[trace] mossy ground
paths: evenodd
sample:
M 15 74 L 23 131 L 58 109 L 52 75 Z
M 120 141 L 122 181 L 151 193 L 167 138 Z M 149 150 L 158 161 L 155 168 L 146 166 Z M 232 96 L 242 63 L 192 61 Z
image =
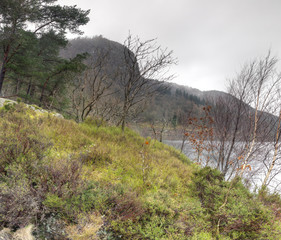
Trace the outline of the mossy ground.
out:
M 36 228 L 35 234 L 37 238 L 82 239 L 276 239 L 280 234 L 277 212 L 265 203 L 271 197 L 264 195 L 263 199 L 249 192 L 238 179 L 232 185 L 224 180 L 220 173 L 209 168 L 202 168 L 192 163 L 175 149 L 151 139 L 144 139 L 129 129 L 122 132 L 120 128 L 95 124 L 92 119 L 79 124 L 72 121 L 58 118 L 46 113 L 38 113 L 19 104 L 10 109 L 2 109 L 0 123 L 2 131 L 0 135 L 0 165 L 0 198 L 2 202 L 0 209 L 0 226 L 15 229 L 24 225 L 34 224 Z M 279 204 L 276 197 L 274 201 L 275 210 Z M 227 195 L 227 204 L 223 204 Z

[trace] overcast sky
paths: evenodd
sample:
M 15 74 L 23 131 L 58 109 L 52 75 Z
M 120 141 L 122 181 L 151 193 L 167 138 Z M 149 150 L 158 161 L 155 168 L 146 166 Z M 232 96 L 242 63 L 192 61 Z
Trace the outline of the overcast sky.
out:
M 130 30 L 133 35 L 137 35 L 143 40 L 156 38 L 160 45 L 174 51 L 174 56 L 178 58 L 178 65 L 171 70 L 178 76 L 174 82 L 203 90 L 226 90 L 226 79 L 235 77 L 245 62 L 255 58 L 265 56 L 270 48 L 274 56 L 281 57 L 281 0 L 141 0 L 59 0 L 59 3 L 66 5 L 76 5 L 83 9 L 91 9 L 90 21 L 85 27 L 81 28 L 86 36 L 102 35 L 108 39 L 123 43 Z

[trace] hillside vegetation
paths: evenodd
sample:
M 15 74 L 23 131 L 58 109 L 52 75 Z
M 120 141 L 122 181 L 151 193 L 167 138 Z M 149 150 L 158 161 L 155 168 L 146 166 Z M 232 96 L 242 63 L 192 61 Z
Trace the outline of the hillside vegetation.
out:
M 281 234 L 279 219 L 280 198 L 265 192 L 256 195 L 248 191 L 238 179 L 231 183 L 225 181 L 219 172 L 210 168 L 203 168 L 190 162 L 187 158 L 174 149 L 151 139 L 145 139 L 128 129 L 123 133 L 120 128 L 107 126 L 102 122 L 89 119 L 80 124 L 31 109 L 21 104 L 6 104 L 0 111 L 0 229 L 9 228 L 13 231 L 34 224 L 33 236 L 37 239 L 274 239 Z

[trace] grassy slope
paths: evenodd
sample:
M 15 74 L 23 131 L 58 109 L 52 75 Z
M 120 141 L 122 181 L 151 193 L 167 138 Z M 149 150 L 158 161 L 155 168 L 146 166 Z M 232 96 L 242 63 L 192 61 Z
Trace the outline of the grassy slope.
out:
M 277 216 L 255 196 L 247 191 L 239 181 L 230 186 L 219 173 L 208 168 L 202 169 L 195 165 L 173 148 L 153 140 L 145 139 L 128 129 L 123 134 L 119 128 L 106 126 L 98 126 L 90 120 L 80 124 L 67 120 L 57 118 L 47 114 L 36 113 L 21 104 L 9 110 L 2 109 L 0 122 L 1 126 L 0 143 L 2 149 L 18 149 L 12 154 L 16 155 L 11 162 L 11 150 L 0 152 L 1 164 L 6 167 L 0 170 L 1 182 L 0 199 L 17 199 L 18 210 L 10 206 L 8 201 L 0 205 L 0 226 L 17 227 L 31 223 L 36 224 L 38 238 L 48 236 L 62 238 L 67 235 L 72 239 L 215 239 L 215 235 L 220 239 L 276 239 L 279 227 L 274 220 Z M 36 212 L 27 209 L 27 195 L 38 207 Z M 227 205 L 222 205 L 228 195 Z M 50 222 L 59 227 L 59 232 Z M 25 145 L 31 147 L 24 150 Z M 21 184 L 21 191 L 17 190 Z

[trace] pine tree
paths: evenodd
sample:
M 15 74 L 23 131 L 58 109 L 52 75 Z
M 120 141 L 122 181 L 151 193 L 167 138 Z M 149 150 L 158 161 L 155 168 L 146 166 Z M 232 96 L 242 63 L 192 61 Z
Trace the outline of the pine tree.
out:
M 26 51 L 32 51 L 33 47 L 32 44 L 26 44 L 27 36 L 28 34 L 30 40 L 42 37 L 46 32 L 46 30 L 51 31 L 56 35 L 63 37 L 68 30 L 74 33 L 81 33 L 78 26 L 85 25 L 89 20 L 88 15 L 90 10 L 84 11 L 74 6 L 65 6 L 55 5 L 56 0 L 0 0 L 0 43 L 2 47 L 0 51 L 1 56 L 0 81 L 0 97 L 2 94 L 2 88 L 7 74 L 16 64 L 16 58 L 23 48 Z M 29 55 L 31 58 L 32 54 Z

